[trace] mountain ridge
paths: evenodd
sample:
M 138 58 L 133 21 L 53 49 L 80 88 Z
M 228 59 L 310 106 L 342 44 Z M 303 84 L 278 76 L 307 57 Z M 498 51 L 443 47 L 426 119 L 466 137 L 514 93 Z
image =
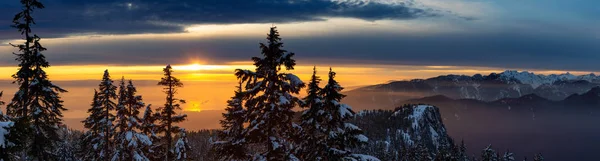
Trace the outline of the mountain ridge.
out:
M 460 75 L 443 75 L 426 79 L 417 79 L 401 81 L 394 81 L 386 83 L 362 87 L 346 92 L 349 98 L 347 103 L 358 109 L 391 108 L 399 105 L 406 100 L 415 99 L 431 96 L 442 95 L 454 99 L 470 99 L 479 100 L 487 102 L 508 98 L 517 98 L 531 94 L 534 94 L 543 98 L 554 101 L 558 101 L 563 100 L 574 94 L 582 94 L 594 87 L 600 86 L 600 77 L 594 74 L 580 75 L 577 76 L 569 73 L 545 75 L 525 71 L 521 72 L 508 70 L 501 73 L 491 73 L 487 75 L 476 74 L 472 76 Z
M 551 74 L 547 75 L 541 74 L 535 74 L 534 72 L 524 71 L 520 72 L 516 70 L 505 70 L 504 72 L 498 73 L 490 73 L 489 75 L 475 74 L 473 76 L 452 74 L 444 75 L 437 76 L 424 79 L 415 79 L 395 81 L 391 81 L 387 83 L 383 83 L 369 86 L 364 86 L 355 89 L 360 89 L 371 88 L 374 86 L 378 86 L 386 84 L 391 84 L 401 82 L 420 82 L 433 79 L 448 80 L 458 81 L 465 80 L 496 80 L 503 81 L 507 83 L 513 83 L 526 84 L 531 85 L 534 89 L 542 85 L 547 84 L 553 84 L 560 81 L 585 81 L 593 83 L 600 83 L 600 76 L 597 76 L 593 73 L 581 75 L 574 75 L 569 72 L 564 73 L 560 74 Z

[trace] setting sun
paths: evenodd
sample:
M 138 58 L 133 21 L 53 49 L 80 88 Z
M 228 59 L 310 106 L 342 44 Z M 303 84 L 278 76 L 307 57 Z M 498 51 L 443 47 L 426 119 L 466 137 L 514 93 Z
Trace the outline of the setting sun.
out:
M 197 112 L 201 112 L 202 110 L 201 106 L 207 102 L 193 101 L 189 101 L 184 109 L 184 111 L 190 111 Z
M 177 70 L 195 71 L 206 70 L 216 70 L 229 68 L 227 66 L 219 65 L 204 65 L 196 64 L 192 64 L 190 65 L 174 66 L 173 68 Z

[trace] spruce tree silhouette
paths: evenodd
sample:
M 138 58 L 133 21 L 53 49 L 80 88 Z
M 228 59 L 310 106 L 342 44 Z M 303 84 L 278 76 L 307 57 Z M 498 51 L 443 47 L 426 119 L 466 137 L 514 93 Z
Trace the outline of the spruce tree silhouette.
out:
M 293 121 L 293 116 L 295 112 L 292 109 L 298 104 L 299 99 L 292 94 L 297 94 L 306 85 L 294 74 L 281 72 L 282 65 L 286 70 L 293 70 L 296 64 L 293 58 L 294 54 L 283 49 L 283 44 L 276 27 L 271 27 L 270 31 L 267 37 L 267 44 L 260 43 L 260 47 L 262 52 L 262 57 L 253 57 L 254 64 L 256 67 L 254 71 L 248 70 L 236 69 L 236 76 L 244 85 L 244 95 L 243 104 L 247 111 L 244 117 L 248 125 L 243 131 L 244 136 L 243 141 L 247 144 L 254 146 L 252 154 L 247 154 L 253 157 L 252 160 L 299 160 L 294 154 L 291 144 L 294 131 L 299 127 Z
M 158 119 L 160 123 L 159 133 L 164 133 L 165 147 L 165 160 L 172 160 L 175 154 L 173 154 L 173 135 L 177 134 L 181 131 L 181 127 L 172 124 L 181 122 L 186 119 L 187 115 L 178 115 L 175 110 L 181 110 L 181 106 L 180 103 L 185 103 L 185 100 L 179 99 L 175 97 L 175 95 L 179 88 L 183 87 L 183 83 L 177 78 L 172 75 L 173 71 L 171 65 L 168 65 L 163 69 L 164 75 L 158 85 L 163 86 L 163 91 L 166 95 L 166 102 L 163 107 L 158 108 L 160 115 Z
M 15 83 L 19 85 L 19 89 L 14 96 L 7 108 L 7 113 L 13 117 L 17 127 L 16 131 L 22 135 L 23 147 L 26 147 L 21 154 L 25 154 L 22 159 L 43 160 L 49 160 L 57 156 L 54 153 L 56 142 L 60 141 L 57 131 L 62 121 L 62 111 L 67 110 L 63 106 L 61 98 L 59 94 L 67 91 L 52 83 L 49 79 L 44 69 L 50 66 L 42 52 L 46 50 L 40 43 L 41 38 L 37 35 L 32 33 L 31 27 L 35 22 L 32 15 L 35 9 L 43 9 L 44 5 L 37 0 L 21 0 L 22 11 L 16 14 L 13 20 L 13 27 L 18 29 L 21 34 L 25 36 L 25 43 L 13 46 L 19 49 L 19 53 L 15 53 L 19 62 L 19 70 L 13 76 Z

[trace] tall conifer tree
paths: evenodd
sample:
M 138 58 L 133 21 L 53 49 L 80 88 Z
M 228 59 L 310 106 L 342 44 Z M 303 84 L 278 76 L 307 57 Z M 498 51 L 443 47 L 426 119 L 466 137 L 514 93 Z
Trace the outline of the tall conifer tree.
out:
M 218 133 L 219 141 L 214 142 L 214 147 L 217 157 L 221 160 L 235 161 L 238 160 L 246 160 L 250 157 L 247 154 L 248 150 L 245 143 L 243 133 L 244 129 L 244 125 L 243 125 L 246 120 L 246 111 L 243 107 L 242 101 L 244 98 L 245 93 L 242 92 L 242 86 L 240 81 L 240 84 L 235 92 L 235 95 L 231 99 L 227 101 L 227 107 L 225 108 L 226 112 L 222 114 L 224 119 L 220 121 L 223 130 Z
M 101 119 L 97 123 L 99 127 L 99 133 L 103 140 L 94 145 L 95 146 L 101 148 L 99 160 L 107 160 L 111 158 L 111 154 L 113 154 L 113 148 L 112 139 L 114 135 L 114 128 L 113 121 L 115 120 L 115 116 L 111 111 L 115 110 L 117 105 L 114 101 L 117 97 L 116 91 L 117 87 L 113 85 L 113 82 L 110 77 L 108 70 L 105 70 L 102 80 L 99 86 L 99 90 L 98 97 L 100 105 L 101 113 L 100 115 Z
M 321 80 L 316 74 L 316 66 L 313 69 L 313 74 L 307 88 L 307 96 L 303 100 L 302 108 L 306 108 L 301 117 L 301 125 L 302 129 L 298 135 L 300 136 L 299 144 L 300 148 L 298 149 L 299 157 L 304 160 L 322 160 L 326 158 L 327 152 L 327 148 L 326 141 L 327 135 L 324 134 L 324 128 L 321 124 L 327 119 L 323 107 L 322 88 L 318 87 Z
M 102 146 L 97 146 L 104 144 L 100 142 L 102 142 L 104 138 L 101 136 L 104 128 L 106 128 L 105 124 L 100 124 L 104 118 L 104 111 L 101 105 L 102 105 L 100 101 L 98 92 L 95 89 L 92 104 L 91 102 L 91 107 L 88 111 L 89 115 L 83 122 L 84 124 L 84 128 L 88 129 L 82 137 L 83 139 L 82 144 L 80 145 L 83 149 L 80 151 L 81 155 L 80 155 L 83 160 L 100 160 L 102 151 Z
M 150 140 L 153 144 L 149 146 L 145 146 L 144 148 L 146 152 L 150 152 L 146 155 L 150 160 L 160 160 L 160 158 L 165 156 L 159 155 L 161 151 L 162 151 L 160 142 L 160 138 L 157 134 L 157 133 L 159 126 L 156 125 L 157 118 L 159 114 L 152 111 L 151 105 L 147 105 L 142 118 L 141 129 L 140 131 L 147 136 L 150 137 Z
M 323 109 L 326 120 L 321 124 L 327 137 L 326 142 L 328 155 L 327 160 L 352 160 L 356 159 L 361 160 L 367 160 L 364 158 L 373 158 L 373 157 L 360 154 L 353 154 L 351 150 L 367 143 L 368 139 L 365 135 L 364 137 L 362 130 L 348 121 L 354 117 L 355 113 L 350 106 L 339 102 L 346 96 L 340 93 L 343 89 L 335 79 L 336 73 L 331 70 L 330 68 L 328 81 L 326 86 L 321 91 L 323 99 Z
M 163 107 L 159 108 L 160 114 L 159 119 L 160 125 L 159 132 L 164 134 L 165 146 L 165 160 L 172 160 L 173 156 L 174 156 L 173 151 L 173 136 L 180 132 L 181 128 L 174 124 L 184 121 L 188 115 L 182 114 L 183 115 L 177 114 L 176 110 L 181 110 L 181 106 L 180 103 L 185 103 L 185 101 L 181 99 L 176 98 L 175 95 L 179 88 L 183 87 L 183 83 L 177 78 L 172 75 L 173 71 L 171 65 L 168 65 L 163 69 L 164 75 L 158 85 L 163 86 L 163 90 L 166 95 L 166 102 Z
M 491 145 L 489 145 L 484 149 L 482 151 L 481 156 L 481 160 L 484 161 L 498 161 L 500 158 L 498 153 L 493 149 Z
M 136 95 L 137 91 L 131 80 L 128 81 L 128 85 L 125 87 L 124 79 L 122 79 L 119 92 L 119 104 L 117 107 L 117 124 L 114 126 L 118 128 L 115 135 L 115 148 L 116 150 L 113 155 L 112 160 L 132 160 L 141 161 L 150 160 L 146 155 L 150 153 L 145 147 L 150 146 L 152 143 L 149 137 L 142 132 L 141 124 L 142 120 L 138 117 L 139 113 L 139 109 L 145 106 L 140 95 Z
M 112 160 L 124 160 L 126 154 L 126 150 L 127 140 L 125 140 L 125 134 L 128 130 L 128 123 L 129 125 L 128 116 L 128 111 L 126 107 L 126 103 L 128 96 L 127 89 L 125 86 L 125 81 L 123 76 L 118 86 L 117 103 L 115 108 L 116 114 L 115 116 L 114 133 L 115 131 L 113 140 L 114 144 L 114 151 L 111 155 Z
M 260 43 L 260 48 L 262 52 L 262 57 L 253 57 L 254 64 L 256 67 L 255 71 L 236 69 L 236 75 L 245 85 L 244 90 L 246 100 L 244 104 L 247 110 L 246 116 L 248 127 L 244 130 L 245 140 L 247 143 L 257 147 L 251 153 L 253 160 L 299 160 L 293 153 L 294 147 L 291 145 L 293 134 L 297 125 L 293 123 L 293 116 L 295 112 L 292 109 L 296 106 L 299 99 L 291 94 L 297 94 L 305 85 L 296 75 L 288 73 L 281 72 L 282 65 L 287 70 L 293 70 L 296 63 L 293 57 L 295 53 L 290 53 L 283 49 L 283 44 L 276 27 L 272 27 L 267 37 L 267 44 Z
M 8 113 L 14 117 L 21 128 L 22 126 L 31 128 L 22 131 L 28 131 L 22 135 L 25 145 L 23 151 L 30 157 L 24 157 L 36 160 L 48 160 L 55 157 L 55 146 L 60 140 L 57 130 L 62 121 L 62 112 L 66 110 L 63 106 L 62 101 L 59 94 L 67 91 L 54 84 L 49 80 L 47 75 L 43 69 L 50 67 L 42 52 L 46 50 L 40 43 L 41 38 L 37 35 L 32 33 L 31 27 L 35 22 L 32 15 L 35 9 L 43 9 L 44 5 L 37 0 L 20 0 L 23 6 L 22 11 L 15 15 L 13 22 L 13 27 L 17 28 L 25 38 L 25 44 L 13 45 L 18 48 L 20 53 L 15 53 L 17 56 L 16 60 L 20 62 L 18 71 L 13 76 L 19 88 L 8 107 Z

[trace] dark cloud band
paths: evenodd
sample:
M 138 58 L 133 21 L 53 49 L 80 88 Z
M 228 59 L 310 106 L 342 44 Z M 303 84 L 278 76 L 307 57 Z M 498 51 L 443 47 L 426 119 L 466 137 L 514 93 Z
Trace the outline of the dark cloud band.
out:
M 397 19 L 412 19 L 423 17 L 441 16 L 443 12 L 430 9 L 411 1 L 393 4 L 385 4 L 376 2 L 362 1 L 310 0 L 132 0 L 128 1 L 120 0 L 44 0 L 47 9 L 36 11 L 35 16 L 39 24 L 35 29 L 46 37 L 59 37 L 69 34 L 88 33 L 111 34 L 154 33 L 183 32 L 183 25 L 194 24 L 222 24 L 245 23 L 281 23 L 303 21 L 315 21 L 320 20 L 324 17 L 348 17 L 366 20 Z M 13 38 L 19 35 L 8 27 L 13 16 L 19 9 L 18 0 L 0 1 L 0 39 L 7 38 Z
M 375 33 L 363 34 L 303 37 L 285 37 L 287 31 L 281 30 L 286 49 L 295 53 L 298 64 L 336 64 L 340 63 L 357 64 L 429 65 L 468 66 L 475 66 L 505 68 L 541 69 L 560 70 L 589 71 L 600 71 L 597 60 L 600 60 L 600 48 L 598 39 L 583 35 L 529 34 L 524 31 L 518 32 L 508 32 L 492 34 L 441 34 L 431 35 L 389 34 Z M 212 64 L 220 64 L 236 61 L 250 61 L 251 57 L 259 55 L 258 43 L 264 39 L 263 35 L 257 35 L 252 37 L 232 37 L 201 39 L 172 39 L 166 40 L 156 39 L 135 41 L 125 40 L 102 41 L 101 43 L 88 43 L 73 45 L 45 45 L 50 49 L 45 53 L 52 65 L 79 64 L 108 64 L 125 65 L 129 64 L 142 65 L 183 64 L 190 63 L 196 59 Z M 0 58 L 0 66 L 15 65 L 11 55 L 5 53 L 4 58 Z

